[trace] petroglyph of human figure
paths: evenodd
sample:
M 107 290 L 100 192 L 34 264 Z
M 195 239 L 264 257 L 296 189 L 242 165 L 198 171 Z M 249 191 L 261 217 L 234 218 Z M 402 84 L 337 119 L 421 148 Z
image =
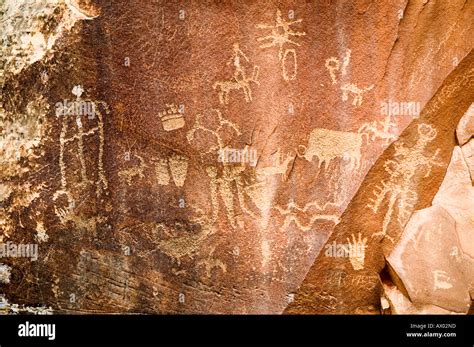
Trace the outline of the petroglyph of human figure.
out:
M 238 43 L 233 44 L 233 53 L 227 64 L 228 65 L 232 64 L 234 68 L 234 72 L 232 78 L 229 80 L 214 82 L 213 89 L 218 90 L 219 100 L 221 104 L 228 104 L 230 92 L 234 90 L 242 90 L 244 94 L 245 102 L 252 102 L 252 94 L 251 83 L 259 84 L 258 79 L 259 67 L 254 65 L 253 68 L 252 73 L 249 77 L 245 68 L 242 64 L 241 57 L 242 57 L 248 62 L 250 61 L 240 48 Z
M 293 200 L 290 200 L 286 208 L 277 205 L 273 207 L 276 210 L 285 218 L 280 230 L 286 231 L 293 221 L 301 231 L 309 231 L 316 220 L 324 220 L 332 222 L 336 225 L 340 222 L 339 217 L 336 213 L 326 213 L 326 208 L 330 205 L 337 207 L 341 204 L 339 203 L 327 202 L 322 207 L 315 201 L 310 202 L 301 207 L 296 204 Z
M 212 153 L 216 153 L 216 156 L 219 150 L 224 148 L 225 144 L 222 136 L 226 128 L 230 129 L 237 135 L 241 135 L 240 129 L 233 123 L 223 117 L 221 111 L 214 109 L 211 111 L 216 113 L 217 117 L 218 126 L 214 129 L 208 128 L 202 123 L 204 116 L 203 114 L 198 114 L 196 118 L 195 122 L 193 126 L 188 132 L 186 136 L 189 143 L 191 143 L 195 138 L 196 132 L 201 131 L 212 135 L 216 140 L 216 145 L 209 145 L 207 151 L 201 151 L 201 158 L 206 154 Z
M 238 206 L 243 211 L 251 216 L 254 220 L 258 220 L 259 217 L 251 211 L 251 210 L 247 205 L 245 198 L 246 195 L 245 184 L 242 174 L 245 169 L 244 165 L 233 166 L 224 164 L 222 173 L 219 177 L 217 167 L 213 166 L 206 167 L 206 171 L 210 179 L 212 213 L 213 215 L 212 219 L 215 223 L 218 217 L 218 214 L 220 209 L 219 196 L 223 200 L 227 218 L 232 228 L 243 227 L 242 222 L 237 220 L 236 216 L 234 200 L 235 200 L 235 191 L 237 194 Z
M 258 42 L 269 41 L 260 45 L 260 48 L 268 48 L 278 46 L 279 50 L 278 56 L 281 64 L 282 75 L 285 81 L 294 80 L 297 74 L 297 59 L 296 50 L 293 48 L 284 48 L 285 45 L 290 45 L 301 46 L 298 42 L 294 41 L 292 37 L 306 36 L 305 32 L 292 31 L 291 26 L 302 21 L 302 19 L 288 21 L 282 18 L 281 11 L 277 9 L 275 23 L 271 25 L 265 24 L 257 24 L 256 27 L 260 29 L 270 29 L 271 33 L 268 35 L 257 39 Z M 291 74 L 288 74 L 287 67 L 287 60 L 289 56 L 293 58 L 293 70 Z
M 338 74 L 340 78 L 347 74 L 347 68 L 349 64 L 351 56 L 351 50 L 347 49 L 345 54 L 343 58 L 342 65 L 339 59 L 335 57 L 331 57 L 326 60 L 325 65 L 330 75 L 333 86 L 334 85 L 339 83 L 338 78 Z M 361 105 L 363 101 L 363 94 L 373 89 L 374 85 L 362 88 L 353 83 L 342 83 L 340 87 L 342 93 L 341 97 L 344 102 L 349 100 L 349 96 L 352 95 L 352 105 L 357 107 Z
M 66 148 L 75 142 L 76 146 L 75 151 L 79 159 L 80 167 L 80 185 L 94 184 L 96 189 L 96 194 L 98 198 L 108 187 L 108 182 L 105 175 L 103 162 L 104 150 L 104 128 L 103 115 L 99 107 L 100 105 L 108 115 L 109 111 L 106 103 L 102 101 L 96 101 L 80 99 L 83 92 L 82 86 L 75 86 L 72 92 L 76 97 L 76 101 L 72 103 L 68 103 L 66 108 L 61 109 L 57 116 L 62 118 L 59 145 L 59 164 L 61 180 L 61 186 L 59 190 L 54 193 L 53 200 L 57 200 L 61 196 L 66 196 L 68 203 L 67 210 L 71 212 L 75 204 L 74 199 L 68 188 L 67 179 L 67 165 L 65 158 Z M 98 138 L 97 166 L 95 169 L 97 173 L 97 180 L 93 181 L 89 178 L 84 151 L 84 138 L 90 136 L 94 136 Z M 85 131 L 83 124 L 83 112 L 76 113 L 77 110 L 85 110 L 81 107 L 77 108 L 77 105 L 86 105 L 92 104 L 93 115 L 87 114 L 89 120 L 96 119 L 98 125 Z M 70 121 L 75 114 L 75 134 L 67 138 L 67 134 L 71 126 Z
M 249 214 L 256 219 L 257 217 L 247 206 L 245 199 L 246 193 L 244 181 L 242 175 L 243 171 L 246 169 L 245 165 L 234 165 L 226 163 L 222 163 L 222 173 L 218 175 L 218 167 L 211 165 L 206 167 L 206 171 L 210 180 L 210 189 L 212 212 L 212 219 L 213 223 L 217 221 L 218 215 L 220 208 L 219 195 L 223 201 L 227 217 L 232 227 L 243 226 L 237 220 L 235 216 L 234 199 L 236 191 L 240 209 Z M 215 154 L 218 162 L 218 152 L 226 147 L 223 137 L 226 128 L 231 130 L 235 135 L 241 135 L 240 129 L 233 123 L 225 119 L 219 110 L 213 110 L 217 115 L 217 121 L 219 125 L 214 129 L 207 128 L 202 122 L 204 117 L 200 113 L 197 117 L 195 123 L 191 129 L 187 134 L 187 139 L 190 144 L 195 138 L 196 132 L 201 131 L 212 135 L 216 140 L 215 145 L 208 145 L 209 150 L 201 152 L 201 157 L 207 154 Z
M 437 135 L 437 130 L 428 124 L 419 124 L 417 129 L 418 133 L 418 138 L 414 146 L 409 147 L 402 144 L 395 144 L 395 149 L 394 160 L 385 161 L 384 168 L 390 175 L 390 177 L 377 186 L 374 192 L 374 197 L 368 207 L 376 214 L 382 205 L 383 201 L 388 197 L 388 207 L 384 217 L 382 228 L 380 232 L 376 233 L 371 237 L 384 236 L 392 242 L 394 242 L 393 238 L 387 235 L 387 230 L 396 209 L 398 208 L 397 220 L 400 226 L 403 226 L 408 220 L 417 201 L 418 197 L 417 192 L 412 190 L 415 174 L 421 170 L 426 170 L 424 177 L 428 177 L 433 166 L 443 166 L 436 158 L 440 151 L 438 148 L 432 157 L 426 157 L 424 153 L 426 147 Z

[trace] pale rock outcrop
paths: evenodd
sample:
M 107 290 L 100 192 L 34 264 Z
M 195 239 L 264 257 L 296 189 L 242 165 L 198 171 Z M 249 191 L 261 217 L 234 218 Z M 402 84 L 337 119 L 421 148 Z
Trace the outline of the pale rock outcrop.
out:
M 452 314 L 453 312 L 444 309 L 433 305 L 425 305 L 417 306 L 408 299 L 395 285 L 390 285 L 383 283 L 384 294 L 381 299 L 381 304 L 382 308 L 386 309 L 390 309 L 390 314 Z
M 457 313 L 467 313 L 471 304 L 471 293 L 474 282 L 474 263 L 473 259 L 474 243 L 474 189 L 472 185 L 469 170 L 460 147 L 455 147 L 445 178 L 438 192 L 433 200 L 433 206 L 415 212 L 406 226 L 403 234 L 396 247 L 390 255 L 387 260 L 396 277 L 402 282 L 411 303 L 416 306 L 424 306 L 421 310 L 406 311 L 406 301 L 399 299 L 400 295 L 396 295 L 391 291 L 385 290 L 386 295 L 399 298 L 392 300 L 392 311 L 424 313 L 440 313 L 438 308 Z
M 474 183 L 474 139 L 471 139 L 471 140 L 461 147 L 463 154 L 465 160 L 470 172 L 471 177 L 471 181 L 473 181 Z

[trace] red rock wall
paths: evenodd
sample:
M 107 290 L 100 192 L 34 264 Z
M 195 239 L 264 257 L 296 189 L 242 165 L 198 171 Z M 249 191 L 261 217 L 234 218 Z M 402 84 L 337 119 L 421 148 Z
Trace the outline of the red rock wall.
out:
M 470 139 L 470 120 L 462 127 L 464 144 L 455 142 L 456 126 L 472 102 L 472 29 L 474 6 L 471 1 L 289 1 L 281 2 L 223 1 L 170 2 L 158 1 L 70 1 L 53 5 L 6 2 L 3 6 L 3 45 L 0 69 L 2 89 L 0 108 L 2 148 L 0 243 L 38 244 L 38 260 L 8 256 L 0 260 L 0 292 L 4 293 L 7 311 L 15 303 L 25 310 L 42 305 L 54 312 L 241 313 L 367 313 L 402 312 L 400 304 L 389 297 L 391 288 L 413 301 L 397 271 L 388 271 L 384 260 L 396 246 L 413 212 L 430 206 L 444 178 L 456 144 L 463 145 Z M 388 113 L 383 104 L 414 103 L 414 110 Z M 462 291 L 442 296 L 466 299 L 470 278 Z

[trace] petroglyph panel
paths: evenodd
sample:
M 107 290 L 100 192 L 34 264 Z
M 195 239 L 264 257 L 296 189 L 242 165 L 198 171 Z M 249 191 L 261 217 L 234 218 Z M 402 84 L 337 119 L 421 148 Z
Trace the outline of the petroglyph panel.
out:
M 445 261 L 422 273 L 422 285 L 439 302 L 422 302 L 423 313 L 440 303 L 446 312 L 466 313 L 472 265 L 466 260 L 473 257 L 469 198 L 472 175 L 469 107 L 473 101 L 472 28 L 473 4 L 468 1 L 394 3 L 354 1 L 330 2 L 287 2 L 211 1 L 207 2 L 145 1 L 0 1 L 0 251 L 3 244 L 38 244 L 37 260 L 3 256 L 0 262 L 0 311 L 11 313 L 184 313 L 281 313 L 285 311 L 312 313 L 397 313 L 395 298 L 403 294 L 394 274 L 385 275 L 386 261 L 419 211 L 430 206 L 446 210 Z M 408 245 L 421 253 L 443 233 L 428 222 Z M 392 112 L 391 104 L 417 105 L 417 115 Z M 324 256 L 326 247 L 335 244 L 340 255 Z M 456 172 L 446 172 L 454 147 Z M 407 310 L 417 311 L 402 299 L 398 301 Z M 438 189 L 443 179 L 453 183 Z

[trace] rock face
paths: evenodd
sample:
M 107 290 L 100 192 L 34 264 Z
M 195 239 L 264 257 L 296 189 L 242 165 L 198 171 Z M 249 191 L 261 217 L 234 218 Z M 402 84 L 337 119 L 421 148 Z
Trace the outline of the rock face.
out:
M 433 312 L 435 306 L 450 312 L 466 312 L 471 288 L 472 212 L 465 203 L 471 201 L 473 164 L 472 113 L 466 112 L 474 100 L 473 3 L 464 1 L 324 2 L 264 2 L 221 1 L 182 3 L 170 1 L 38 1 L 33 4 L 25 0 L 0 3 L 2 50 L 0 61 L 0 151 L 2 158 L 0 177 L 0 243 L 9 249 L 0 260 L 1 307 L 10 312 L 257 313 L 374 313 Z M 412 254 L 413 239 L 422 229 L 439 240 L 437 261 L 429 262 L 434 241 L 420 236 L 418 246 L 427 255 Z M 388 256 L 394 283 L 379 281 Z M 443 272 L 433 279 L 430 265 Z M 37 261 L 32 259 L 33 245 L 38 245 Z M 446 232 L 432 231 L 440 222 Z M 451 256 L 452 247 L 458 247 L 458 257 Z

